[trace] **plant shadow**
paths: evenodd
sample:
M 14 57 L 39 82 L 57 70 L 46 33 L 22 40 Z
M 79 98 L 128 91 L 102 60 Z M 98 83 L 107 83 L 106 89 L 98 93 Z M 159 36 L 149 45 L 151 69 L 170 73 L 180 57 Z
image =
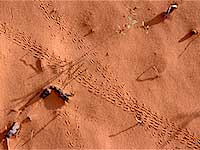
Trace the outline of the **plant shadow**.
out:
M 165 22 L 163 21 L 167 18 L 164 16 L 165 12 L 163 12 L 159 14 L 152 19 L 146 22 L 145 21 L 145 26 L 152 26 L 158 24 L 162 22 Z

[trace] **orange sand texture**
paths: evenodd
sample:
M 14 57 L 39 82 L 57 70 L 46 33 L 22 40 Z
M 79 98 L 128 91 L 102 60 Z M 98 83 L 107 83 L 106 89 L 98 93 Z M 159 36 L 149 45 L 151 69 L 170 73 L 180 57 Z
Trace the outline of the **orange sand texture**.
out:
M 161 18 L 163 13 L 173 1 L 88 1 L 34 2 L 20 1 L 18 2 L 0 2 L 1 11 L 0 16 L 0 108 L 0 149 L 11 149 L 97 149 L 101 148 L 106 149 L 116 148 L 125 149 L 148 149 L 153 148 L 160 149 L 164 148 L 183 149 L 189 148 L 194 149 L 200 149 L 200 111 L 200 104 L 199 100 L 200 94 L 200 52 L 199 47 L 200 41 L 198 35 L 190 35 L 190 30 L 199 28 L 200 12 L 200 2 L 178 1 L 178 8 L 166 19 Z M 49 85 L 55 85 L 67 93 L 74 93 L 68 103 L 64 102 L 53 93 L 44 99 L 39 98 L 38 94 Z M 20 132 L 14 137 L 6 140 L 5 135 L 8 127 L 15 121 L 20 122 L 21 126 Z

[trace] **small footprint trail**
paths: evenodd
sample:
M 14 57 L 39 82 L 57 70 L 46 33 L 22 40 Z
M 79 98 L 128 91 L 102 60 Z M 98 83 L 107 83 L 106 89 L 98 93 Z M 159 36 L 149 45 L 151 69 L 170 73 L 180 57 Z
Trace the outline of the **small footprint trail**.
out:
M 82 137 L 80 133 L 78 123 L 77 125 L 76 118 L 77 117 L 71 116 L 72 115 L 68 112 L 70 111 L 67 111 L 63 113 L 60 116 L 60 121 L 65 127 L 65 128 L 69 131 L 65 132 L 66 137 L 65 135 L 66 140 L 64 141 L 68 142 L 68 147 L 71 148 L 79 149 L 84 147 L 84 145 L 82 141 Z M 72 117 L 75 118 L 75 119 L 72 119 Z

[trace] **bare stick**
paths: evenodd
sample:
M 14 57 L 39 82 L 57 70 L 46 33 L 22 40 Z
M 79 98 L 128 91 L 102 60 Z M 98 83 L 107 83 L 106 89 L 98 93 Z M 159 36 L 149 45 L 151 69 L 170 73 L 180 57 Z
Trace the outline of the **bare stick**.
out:
M 137 123 L 131 126 L 130 127 L 119 132 L 111 135 L 109 135 L 109 137 L 113 137 L 118 135 L 122 133 L 131 129 L 132 128 L 133 128 L 139 124 L 139 122 L 137 122 Z

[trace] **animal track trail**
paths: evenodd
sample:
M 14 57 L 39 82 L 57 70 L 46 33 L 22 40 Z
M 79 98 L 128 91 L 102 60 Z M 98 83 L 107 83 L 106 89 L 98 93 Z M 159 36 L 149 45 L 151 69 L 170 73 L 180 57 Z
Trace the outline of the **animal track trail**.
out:
M 47 2 L 49 3 L 44 2 L 40 2 L 39 7 L 43 12 L 44 15 L 46 19 L 50 21 L 53 20 L 56 24 L 60 25 L 61 23 L 61 17 L 62 17 L 55 8 L 52 3 L 53 2 Z
M 69 116 L 65 111 L 61 116 L 60 114 L 60 119 L 59 117 L 60 122 L 64 125 L 66 130 L 68 130 L 64 133 L 66 133 L 65 136 L 66 134 L 65 140 L 68 146 L 68 148 L 72 148 L 76 149 L 79 148 L 83 148 L 83 143 L 81 141 L 82 138 L 79 130 L 77 127 L 77 126 L 76 122 L 72 122 L 69 120 L 71 120 Z
M 95 62 L 95 61 L 91 59 L 93 61 L 89 61 L 85 62 L 87 64 L 88 68 L 87 72 L 78 78 L 77 81 L 80 83 L 82 83 L 82 85 L 89 88 L 88 91 L 90 92 L 94 91 L 95 96 L 96 95 L 100 95 L 98 94 L 102 93 L 101 96 L 105 97 L 107 93 L 107 95 L 111 95 L 116 98 L 114 99 L 120 99 L 116 97 L 118 97 L 122 96 L 123 93 L 119 90 L 117 90 L 122 88 L 122 86 L 119 86 L 116 79 L 113 80 L 113 79 L 110 73 L 106 71 L 106 69 L 102 66 L 101 66 L 99 62 Z M 112 96 L 108 96 L 108 100 L 109 99 L 112 101 L 110 97 Z M 98 75 L 98 78 L 94 78 L 97 77 Z
M 32 54 L 32 56 L 39 59 L 43 59 L 47 61 L 48 63 L 49 64 L 58 65 L 64 62 L 59 58 L 49 53 L 47 48 L 42 47 L 40 44 L 33 40 L 32 39 L 30 36 L 28 36 L 24 33 L 14 29 L 7 24 L 5 23 L 0 22 L 0 33 L 5 35 L 6 36 L 8 40 L 10 40 L 14 43 L 21 47 L 21 48 L 27 52 Z
M 57 27 L 59 31 L 64 32 L 65 37 L 66 35 L 70 37 L 72 42 L 75 43 L 77 40 L 73 38 L 72 32 L 73 34 L 74 32 L 75 37 L 77 35 L 73 29 L 74 29 L 71 25 L 66 22 L 65 20 L 68 20 L 62 16 L 64 15 L 60 15 L 60 14 L 59 10 L 56 9 L 52 2 L 41 2 L 38 7 L 41 11 L 44 16 L 44 17 L 48 23 L 53 24 L 55 28 L 56 27 Z

